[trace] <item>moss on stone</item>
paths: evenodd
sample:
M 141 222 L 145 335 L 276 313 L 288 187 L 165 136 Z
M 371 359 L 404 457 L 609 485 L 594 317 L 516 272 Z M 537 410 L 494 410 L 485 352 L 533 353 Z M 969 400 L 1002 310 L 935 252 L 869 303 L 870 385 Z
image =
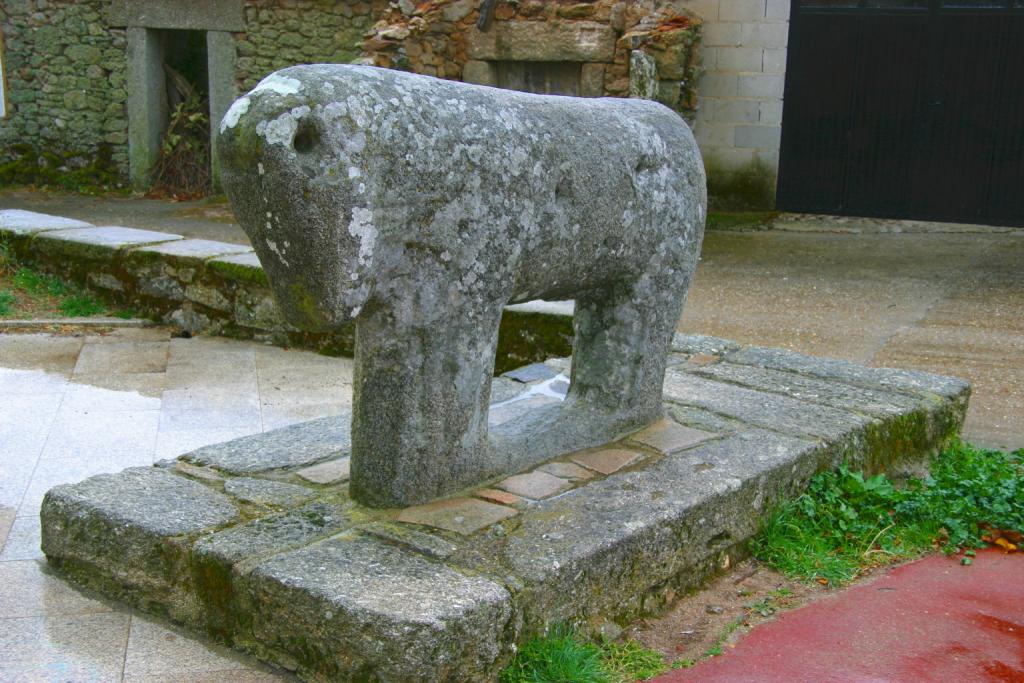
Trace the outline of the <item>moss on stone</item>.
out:
M 208 261 L 206 265 L 209 271 L 211 271 L 226 278 L 237 282 L 252 283 L 264 286 L 270 285 L 262 268 L 220 260 Z
M 707 217 L 706 230 L 756 231 L 771 228 L 773 221 L 780 215 L 775 211 L 710 211 Z
M 709 155 L 705 160 L 709 209 L 719 211 L 767 211 L 775 208 L 776 171 L 772 166 L 758 157 L 737 168 L 728 168 Z
M 542 313 L 532 313 L 513 311 L 504 311 L 501 320 L 495 366 L 495 375 L 535 362 L 541 362 L 553 357 L 565 357 L 571 355 L 574 334 L 571 316 Z

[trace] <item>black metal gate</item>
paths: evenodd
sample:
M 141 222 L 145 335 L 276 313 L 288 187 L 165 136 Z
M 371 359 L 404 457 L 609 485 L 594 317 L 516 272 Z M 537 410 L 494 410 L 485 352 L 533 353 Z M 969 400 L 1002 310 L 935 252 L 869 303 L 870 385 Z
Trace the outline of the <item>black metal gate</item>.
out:
M 777 202 L 780 210 L 1024 226 L 1024 0 L 793 0 L 790 29 Z

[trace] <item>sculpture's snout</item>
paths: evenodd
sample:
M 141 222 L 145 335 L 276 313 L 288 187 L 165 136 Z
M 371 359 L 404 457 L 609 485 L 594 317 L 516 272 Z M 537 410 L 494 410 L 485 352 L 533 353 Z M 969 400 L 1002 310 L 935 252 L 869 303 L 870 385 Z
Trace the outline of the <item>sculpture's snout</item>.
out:
M 350 157 L 347 164 L 339 165 L 337 148 L 350 125 L 314 95 L 324 87 L 308 77 L 292 78 L 287 70 L 271 75 L 232 105 L 221 122 L 218 143 L 222 161 L 221 181 L 234 206 L 238 220 L 250 238 L 288 323 L 311 332 L 334 330 L 355 318 L 368 297 L 371 244 L 376 234 L 371 210 L 353 205 L 359 161 Z

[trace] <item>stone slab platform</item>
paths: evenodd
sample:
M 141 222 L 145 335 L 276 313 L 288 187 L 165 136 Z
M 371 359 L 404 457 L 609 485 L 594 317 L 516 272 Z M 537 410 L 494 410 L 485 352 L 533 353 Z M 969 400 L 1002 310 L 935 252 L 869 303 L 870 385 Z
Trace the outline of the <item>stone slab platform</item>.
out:
M 311 680 L 473 681 L 494 679 L 518 644 L 550 623 L 565 622 L 592 629 L 661 610 L 680 594 L 741 557 L 766 510 L 801 491 L 814 473 L 844 461 L 856 467 L 900 473 L 915 470 L 960 431 L 971 388 L 965 381 L 917 372 L 871 368 L 705 337 L 677 336 L 665 382 L 666 420 L 613 445 L 565 456 L 452 498 L 402 510 L 372 510 L 355 505 L 347 495 L 349 432 L 344 418 L 326 418 L 200 450 L 149 468 L 135 468 L 52 489 L 41 507 L 43 548 L 51 564 L 72 580 L 149 611 L 160 613 Z M 534 410 L 550 409 L 564 392 L 566 363 L 562 360 L 497 379 L 491 423 L 518 419 L 517 402 Z

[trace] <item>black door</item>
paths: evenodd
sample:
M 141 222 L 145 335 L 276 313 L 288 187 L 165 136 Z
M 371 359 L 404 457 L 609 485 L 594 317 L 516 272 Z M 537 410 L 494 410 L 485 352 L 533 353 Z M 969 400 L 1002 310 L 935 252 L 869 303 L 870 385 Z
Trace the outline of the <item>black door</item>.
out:
M 790 29 L 777 202 L 780 210 L 1024 226 L 1024 0 L 793 0 Z

